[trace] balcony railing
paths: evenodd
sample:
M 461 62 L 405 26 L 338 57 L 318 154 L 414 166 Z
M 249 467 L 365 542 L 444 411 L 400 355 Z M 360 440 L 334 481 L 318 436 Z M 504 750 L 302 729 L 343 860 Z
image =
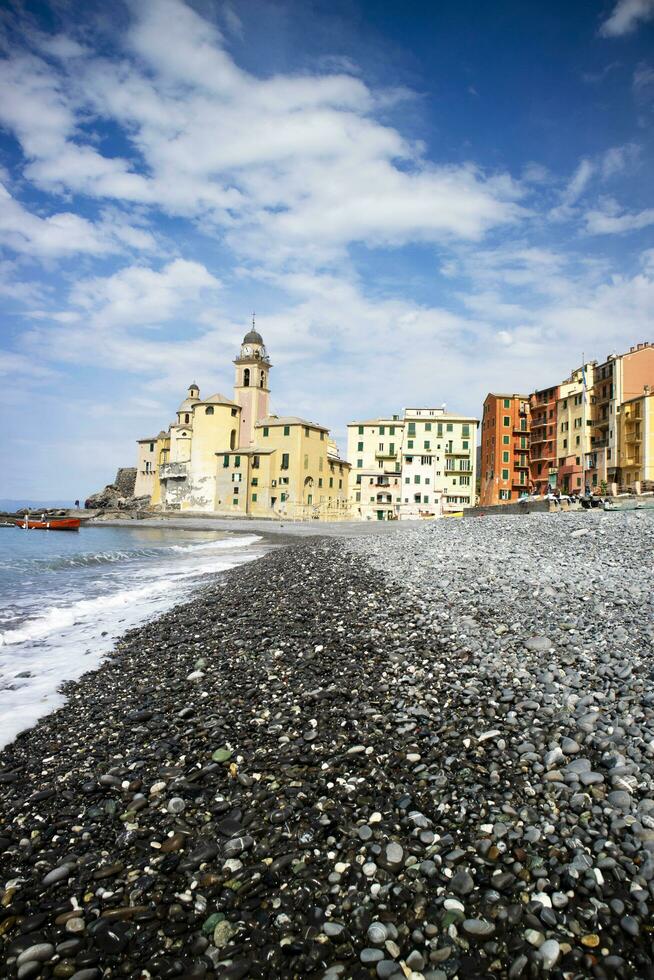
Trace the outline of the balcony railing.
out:
M 397 455 L 397 451 L 382 450 L 375 452 L 375 458 L 379 460 L 388 459 L 396 459 Z

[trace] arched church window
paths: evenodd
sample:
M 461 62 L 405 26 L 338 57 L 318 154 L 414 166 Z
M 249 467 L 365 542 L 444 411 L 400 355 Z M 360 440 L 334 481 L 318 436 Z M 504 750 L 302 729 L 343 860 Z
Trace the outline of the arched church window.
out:
M 250 385 L 250 371 L 249 367 L 244 369 L 243 379 L 243 383 L 246 387 Z
M 230 449 L 233 450 L 236 448 L 236 430 L 231 430 L 230 437 Z
M 260 388 L 264 388 L 265 380 L 265 372 L 262 370 L 260 373 L 260 382 L 259 386 Z
M 185 415 L 185 422 L 188 423 L 189 423 L 190 419 L 190 416 L 187 412 Z
M 214 407 L 212 406 L 208 406 L 205 410 L 205 414 L 208 415 L 213 415 L 214 413 Z

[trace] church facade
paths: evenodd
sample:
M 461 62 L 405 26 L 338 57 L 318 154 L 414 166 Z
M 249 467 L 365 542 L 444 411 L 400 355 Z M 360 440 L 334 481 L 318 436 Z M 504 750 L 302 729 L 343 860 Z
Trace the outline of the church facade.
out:
M 335 520 L 349 518 L 349 463 L 341 459 L 327 428 L 295 416 L 281 417 L 270 414 L 270 373 L 272 366 L 261 335 L 253 328 L 245 336 L 235 361 L 235 381 L 232 399 L 218 393 L 203 399 L 198 385 L 191 384 L 168 430 L 138 441 L 137 490 L 151 497 L 151 506 L 162 511 L 212 512 L 220 515 Z

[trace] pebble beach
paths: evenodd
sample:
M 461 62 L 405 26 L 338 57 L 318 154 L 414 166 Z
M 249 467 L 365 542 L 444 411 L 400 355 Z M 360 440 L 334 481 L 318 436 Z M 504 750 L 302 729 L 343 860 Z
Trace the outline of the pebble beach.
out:
M 633 511 L 469 518 L 353 537 L 300 539 L 219 576 L 192 599 L 123 637 L 105 664 L 65 688 L 66 704 L 20 736 L 0 754 L 0 932 L 6 976 L 13 978 L 339 978 L 654 978 L 654 862 L 653 513 Z

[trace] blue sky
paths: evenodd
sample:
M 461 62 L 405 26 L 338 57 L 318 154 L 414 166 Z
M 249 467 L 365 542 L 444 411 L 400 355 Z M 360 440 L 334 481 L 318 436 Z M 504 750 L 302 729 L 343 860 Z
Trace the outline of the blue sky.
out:
M 329 426 L 343 445 L 346 422 L 424 403 L 477 414 L 488 389 L 525 391 L 561 380 L 578 362 L 654 338 L 654 0 L 581 0 L 543 4 L 457 1 L 432 4 L 183 0 L 24 3 L 0 11 L 0 354 L 3 460 L 0 497 L 80 498 L 112 479 L 117 465 L 133 465 L 136 439 L 168 426 L 189 382 L 196 379 L 205 394 L 231 391 L 234 355 L 253 310 L 272 356 L 273 410 L 306 416 Z

